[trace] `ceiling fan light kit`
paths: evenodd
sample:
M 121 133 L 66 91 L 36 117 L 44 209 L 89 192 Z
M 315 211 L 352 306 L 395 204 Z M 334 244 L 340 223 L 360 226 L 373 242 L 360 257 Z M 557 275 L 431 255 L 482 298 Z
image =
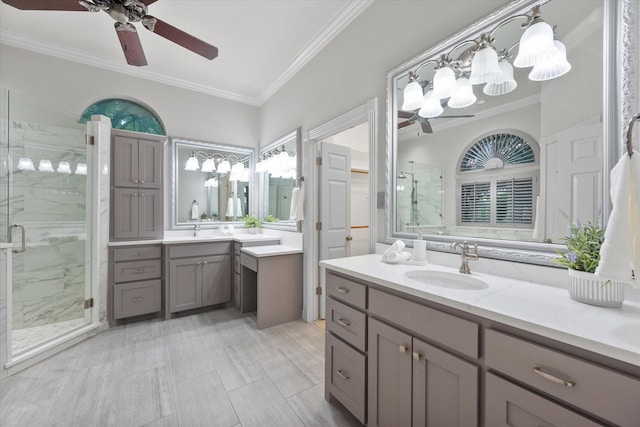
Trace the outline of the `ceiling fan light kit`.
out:
M 128 64 L 136 66 L 143 66 L 148 64 L 134 24 L 140 21 L 144 28 L 197 54 L 211 60 L 218 56 L 218 48 L 199 39 L 159 19 L 147 14 L 147 7 L 157 0 L 55 0 L 1 0 L 6 4 L 21 10 L 62 11 L 99 12 L 104 11 L 116 21 L 114 26 L 124 54 Z
M 401 110 L 415 112 L 413 117 L 406 121 L 398 123 L 398 130 L 421 120 L 416 120 L 415 115 L 424 118 L 439 118 L 444 112 L 443 106 L 459 109 L 473 105 L 478 101 L 471 86 L 483 84 L 483 93 L 490 96 L 504 95 L 516 89 L 518 84 L 514 77 L 514 67 L 532 67 L 528 76 L 531 81 L 545 81 L 560 77 L 571 69 L 564 44 L 555 38 L 554 28 L 542 19 L 539 5 L 532 8 L 528 14 L 513 15 L 501 21 L 488 31 L 480 35 L 477 39 L 465 40 L 457 44 L 446 54 L 441 55 L 439 59 L 430 59 L 417 65 L 409 74 L 409 82 L 403 90 L 404 100 Z M 524 30 L 519 41 L 508 48 L 498 52 L 495 47 L 494 33 L 500 28 L 514 21 L 522 19 L 526 21 L 518 26 Z M 429 63 L 435 63 L 433 82 L 424 81 L 420 85 L 418 72 Z M 456 57 L 452 54 L 464 45 L 472 45 Z M 518 46 L 518 55 L 511 61 L 511 50 Z M 426 93 L 423 97 L 423 89 Z

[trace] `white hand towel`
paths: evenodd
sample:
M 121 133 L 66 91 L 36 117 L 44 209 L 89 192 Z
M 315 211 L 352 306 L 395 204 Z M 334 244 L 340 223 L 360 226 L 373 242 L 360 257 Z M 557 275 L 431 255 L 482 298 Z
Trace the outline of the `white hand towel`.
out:
M 535 241 L 542 241 L 543 239 L 542 231 L 540 225 L 540 197 L 541 196 L 537 195 L 535 201 L 535 217 L 534 228 L 532 234 L 532 239 Z
M 242 210 L 242 205 L 241 200 L 242 199 L 238 198 L 236 200 L 236 214 L 238 218 L 239 219 L 244 218 L 244 216 Z
M 382 255 L 382 261 L 386 263 L 397 263 L 405 261 L 409 261 L 411 258 L 411 253 L 409 252 L 403 251 L 405 245 L 404 241 L 400 240 L 396 240 Z
M 233 209 L 233 197 L 229 197 L 228 200 L 227 205 L 226 216 L 229 217 L 233 217 L 234 214 Z
M 195 201 L 192 203 L 191 215 L 191 219 L 195 220 L 199 219 L 200 215 L 199 212 L 199 207 L 197 201 L 193 200 Z
M 640 153 L 634 151 L 633 156 L 623 155 L 611 172 L 611 183 L 610 194 L 613 208 L 606 228 L 604 242 L 600 251 L 601 259 L 594 275 L 604 278 L 631 283 L 635 287 L 640 286 L 640 238 Z M 635 281 L 632 275 L 635 270 Z
M 303 208 L 304 198 L 304 190 L 301 183 L 300 187 L 295 187 L 292 192 L 291 198 L 290 215 L 289 220 L 299 221 L 304 220 Z

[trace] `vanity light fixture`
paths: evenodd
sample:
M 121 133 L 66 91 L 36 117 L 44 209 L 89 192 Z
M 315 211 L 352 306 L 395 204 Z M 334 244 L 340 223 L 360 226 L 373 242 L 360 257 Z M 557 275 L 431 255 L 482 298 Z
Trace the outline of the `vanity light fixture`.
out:
M 78 163 L 75 170 L 75 174 L 80 175 L 87 175 L 87 167 L 86 163 Z
M 192 151 L 191 155 L 187 161 L 184 169 L 187 171 L 197 171 L 199 168 L 199 162 L 196 156 L 196 153 Z
M 228 159 L 224 158 L 218 165 L 217 170 L 216 168 L 217 173 L 222 174 L 229 173 L 231 170 L 231 165 Z
M 544 81 L 559 77 L 567 73 L 571 68 L 566 56 L 566 47 L 559 40 L 555 39 L 554 28 L 542 19 L 539 5 L 532 8 L 529 14 L 519 14 L 508 17 L 483 34 L 477 39 L 464 40 L 456 45 L 446 54 L 441 55 L 439 59 L 430 59 L 418 65 L 408 73 L 408 82 L 403 91 L 404 99 L 401 109 L 407 111 L 419 110 L 418 115 L 425 118 L 433 118 L 442 114 L 442 105 L 437 106 L 436 100 L 448 100 L 446 105 L 452 108 L 463 108 L 475 104 L 476 98 L 470 85 L 484 84 L 483 93 L 493 96 L 503 95 L 515 90 L 518 85 L 514 77 L 513 67 L 533 67 L 529 75 L 531 81 Z M 519 40 L 509 48 L 497 52 L 495 47 L 496 41 L 494 35 L 499 28 L 518 19 L 526 20 L 520 27 L 525 30 Z M 418 72 L 429 63 L 435 63 L 433 82 L 419 81 Z M 462 45 L 472 44 L 457 57 L 452 56 Z M 510 51 L 518 45 L 518 54 L 512 62 Z M 423 91 L 432 92 L 428 97 Z
M 206 160 L 203 162 L 201 170 L 204 172 L 208 173 L 214 171 L 216 168 L 215 161 L 212 156 L 208 156 Z
M 45 159 L 41 159 L 43 160 L 40 160 L 38 170 L 42 172 L 55 172 L 55 171 L 50 160 Z
M 32 160 L 28 157 L 21 157 L 18 162 L 17 166 L 18 170 L 22 170 L 35 171 L 35 168 Z
M 58 165 L 57 172 L 59 173 L 70 174 L 72 173 L 70 165 L 71 164 L 67 161 L 60 161 Z

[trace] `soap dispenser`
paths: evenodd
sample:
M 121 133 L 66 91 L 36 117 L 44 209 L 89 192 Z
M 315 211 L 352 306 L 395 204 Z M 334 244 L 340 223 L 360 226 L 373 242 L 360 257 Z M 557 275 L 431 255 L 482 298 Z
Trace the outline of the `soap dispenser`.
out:
M 422 233 L 419 233 L 417 240 L 414 240 L 413 249 L 413 260 L 415 261 L 422 262 L 426 261 L 426 241 L 422 239 Z

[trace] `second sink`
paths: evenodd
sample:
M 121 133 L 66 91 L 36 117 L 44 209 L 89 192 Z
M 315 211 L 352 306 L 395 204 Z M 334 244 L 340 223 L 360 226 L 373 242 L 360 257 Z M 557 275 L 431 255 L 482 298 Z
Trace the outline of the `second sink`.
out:
M 450 289 L 463 290 L 480 290 L 487 289 L 488 285 L 483 281 L 463 274 L 438 271 L 424 270 L 412 270 L 406 272 L 405 276 L 410 279 L 427 285 Z

